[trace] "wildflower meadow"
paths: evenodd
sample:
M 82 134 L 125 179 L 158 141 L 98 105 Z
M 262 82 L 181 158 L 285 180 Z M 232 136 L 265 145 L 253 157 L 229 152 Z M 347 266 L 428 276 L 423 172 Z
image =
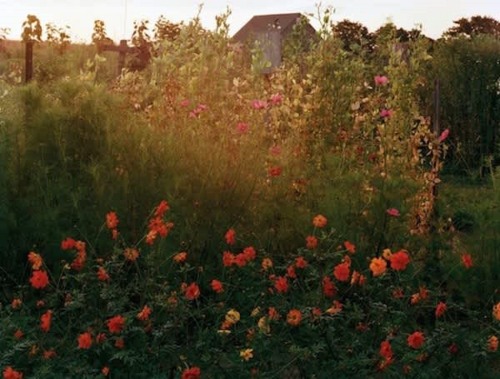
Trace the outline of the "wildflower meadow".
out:
M 425 38 L 411 39 L 402 52 L 390 34 L 380 36 L 376 52 L 347 51 L 333 32 L 327 11 L 315 43 L 305 46 L 298 26 L 279 68 L 262 75 L 266 62 L 259 48 L 231 44 L 226 17 L 222 16 L 213 32 L 202 28 L 197 18 L 181 26 L 176 37 L 153 44 L 151 61 L 143 71 L 123 70 L 118 78 L 111 78 L 106 65 L 111 56 L 94 53 L 75 70 L 68 70 L 64 59 L 78 62 L 71 50 L 44 64 L 42 47 L 38 57 L 41 65 L 30 84 L 20 85 L 7 73 L 0 79 L 0 207 L 1 213 L 0 370 L 4 379 L 44 378 L 499 378 L 500 296 L 499 289 L 500 251 L 471 238 L 457 222 L 455 199 L 445 188 L 447 160 L 454 136 L 453 128 L 434 129 L 424 100 L 428 97 L 433 52 Z M 490 196 L 500 199 L 497 187 Z

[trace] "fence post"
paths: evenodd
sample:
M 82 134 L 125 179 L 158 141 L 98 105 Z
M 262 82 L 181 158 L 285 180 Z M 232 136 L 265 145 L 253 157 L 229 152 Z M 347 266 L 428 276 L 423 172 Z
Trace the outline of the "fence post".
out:
M 25 83 L 29 83 L 32 80 L 33 76 L 33 49 L 34 41 L 30 40 L 29 40 L 25 42 Z

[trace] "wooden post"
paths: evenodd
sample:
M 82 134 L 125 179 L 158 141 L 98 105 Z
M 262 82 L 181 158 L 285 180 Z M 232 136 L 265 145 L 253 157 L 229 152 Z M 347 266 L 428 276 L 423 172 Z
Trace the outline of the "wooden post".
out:
M 434 83 L 434 97 L 433 101 L 434 105 L 433 124 L 433 130 L 436 135 L 439 135 L 440 131 L 439 119 L 440 117 L 440 83 L 439 79 L 436 79 Z
M 132 47 L 128 47 L 127 40 L 120 40 L 120 41 L 119 45 L 106 45 L 98 46 L 99 51 L 113 51 L 118 52 L 118 76 L 120 75 L 125 65 L 125 62 L 126 54 L 135 50 L 136 49 Z
M 25 83 L 29 83 L 32 80 L 33 76 L 33 48 L 34 42 L 31 40 L 29 40 L 25 42 Z

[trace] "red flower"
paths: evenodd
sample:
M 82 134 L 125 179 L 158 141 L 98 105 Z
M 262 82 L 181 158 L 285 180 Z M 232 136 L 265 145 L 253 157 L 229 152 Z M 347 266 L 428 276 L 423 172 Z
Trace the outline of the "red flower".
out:
M 23 374 L 20 372 L 15 370 L 10 366 L 8 366 L 4 369 L 3 374 L 3 379 L 23 379 Z
M 398 252 L 391 255 L 390 258 L 391 268 L 397 271 L 401 271 L 405 270 L 410 261 L 409 254 L 405 251 L 402 250 Z
M 118 349 L 123 349 L 125 345 L 125 342 L 123 338 L 118 338 L 115 342 L 114 346 Z
M 356 251 L 356 246 L 349 241 L 344 241 L 344 246 L 347 251 L 352 254 L 354 254 Z
M 255 259 L 256 257 L 256 253 L 255 249 L 251 246 L 247 247 L 243 250 L 243 253 L 247 261 L 251 261 Z
M 112 230 L 117 228 L 119 221 L 116 213 L 114 212 L 108 212 L 106 215 L 106 225 L 108 229 Z
M 287 276 L 292 279 L 293 279 L 297 278 L 297 275 L 295 271 L 295 266 L 293 265 L 291 265 L 287 267 Z
M 103 267 L 99 266 L 97 273 L 98 280 L 101 281 L 106 281 L 110 279 L 110 277 L 106 270 Z
M 225 239 L 227 244 L 230 245 L 234 245 L 236 242 L 236 234 L 235 230 L 231 228 L 225 234 Z
M 81 349 L 90 349 L 90 348 L 92 345 L 92 337 L 91 333 L 87 332 L 83 333 L 78 336 L 78 348 Z
M 462 255 L 461 259 L 463 266 L 467 269 L 471 268 L 473 265 L 473 261 L 471 255 L 466 253 Z
M 286 293 L 288 290 L 288 282 L 286 277 L 278 276 L 280 277 L 277 277 L 274 283 L 274 286 L 278 293 Z
M 23 330 L 17 329 L 15 333 L 14 334 L 14 338 L 18 340 L 22 339 L 24 337 L 24 333 L 21 331 Z
M 282 171 L 282 168 L 279 166 L 272 166 L 274 167 L 270 167 L 268 171 L 269 176 L 273 177 L 277 177 L 281 175 Z
M 329 276 L 325 276 L 322 280 L 322 288 L 323 294 L 327 297 L 333 297 L 336 293 L 336 289 L 333 282 Z
M 307 236 L 306 239 L 306 247 L 309 249 L 315 249 L 318 245 L 318 241 L 316 237 L 314 236 Z
M 240 254 L 237 254 L 234 260 L 234 263 L 239 267 L 243 267 L 247 264 L 247 260 L 244 254 L 242 253 L 238 253 Z
M 390 342 L 386 340 L 382 342 L 380 346 L 379 354 L 387 360 L 389 360 L 392 358 L 393 354 L 392 348 Z
M 445 312 L 447 309 L 447 305 L 443 302 L 439 302 L 436 307 L 435 311 L 435 315 L 437 319 L 438 318 L 442 316 Z
M 201 371 L 199 367 L 192 367 L 188 369 L 185 369 L 182 373 L 181 379 L 199 379 L 201 376 Z
M 179 263 L 179 264 L 185 262 L 187 258 L 188 253 L 184 251 L 176 254 L 173 258 L 174 262 Z
M 125 325 L 125 319 L 122 315 L 118 315 L 113 317 L 107 321 L 107 325 L 110 332 L 113 333 L 117 334 L 121 332 L 124 329 Z
M 46 360 L 52 359 L 53 358 L 57 356 L 57 354 L 55 350 L 54 349 L 50 349 L 48 350 L 44 350 L 43 354 L 43 358 Z
M 196 283 L 192 283 L 186 287 L 184 292 L 186 299 L 190 300 L 194 300 L 198 298 L 200 295 L 200 290 L 197 284 Z
M 148 320 L 152 312 L 152 309 L 146 305 L 145 305 L 141 311 L 136 315 L 137 319 L 143 321 Z
M 61 242 L 61 249 L 64 250 L 69 250 L 74 248 L 76 243 L 77 242 L 73 239 L 69 237 L 67 238 Z
M 408 346 L 409 346 L 414 349 L 419 349 L 424 344 L 425 340 L 424 334 L 423 333 L 419 331 L 415 331 L 415 332 L 408 336 L 407 340 Z
M 349 279 L 350 271 L 350 267 L 349 263 L 345 262 L 339 264 L 335 266 L 334 271 L 333 273 L 336 279 L 340 281 L 348 281 Z
M 46 287 L 49 283 L 49 279 L 47 273 L 43 270 L 36 270 L 35 272 L 34 270 L 30 279 L 30 282 L 33 288 L 38 289 L 42 289 Z
M 40 321 L 40 327 L 43 332 L 47 332 L 49 331 L 51 326 L 52 314 L 53 312 L 50 310 L 48 310 L 41 316 Z
M 220 280 L 213 279 L 211 282 L 211 287 L 214 292 L 218 293 L 222 293 L 224 290 L 222 282 L 218 281 Z
M 227 251 L 226 250 L 223 254 L 223 265 L 226 267 L 230 267 L 234 262 L 235 264 L 235 256 L 231 253 Z
M 157 207 L 154 214 L 157 217 L 163 217 L 166 212 L 170 209 L 168 202 L 164 200 L 163 199 Z
M 301 256 L 300 256 L 295 259 L 295 265 L 297 268 L 304 269 L 306 266 L 307 268 L 308 262 Z

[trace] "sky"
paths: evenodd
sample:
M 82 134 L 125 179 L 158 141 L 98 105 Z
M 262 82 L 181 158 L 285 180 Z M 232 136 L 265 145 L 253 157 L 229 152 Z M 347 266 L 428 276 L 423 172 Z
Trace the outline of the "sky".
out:
M 209 29 L 215 28 L 215 16 L 225 12 L 228 7 L 232 11 L 229 19 L 231 35 L 236 33 L 252 16 L 273 13 L 289 13 L 296 12 L 318 14 L 317 0 L 204 0 L 127 0 L 0 0 L 0 28 L 10 28 L 8 39 L 20 39 L 22 24 L 28 14 L 34 14 L 39 18 L 43 26 L 48 23 L 52 23 L 59 27 L 70 26 L 69 33 L 74 42 L 89 42 L 95 19 L 104 20 L 108 36 L 114 40 L 130 39 L 134 21 L 145 19 L 149 20 L 152 27 L 161 14 L 173 22 L 188 21 L 197 15 L 201 4 L 203 4 L 200 16 L 203 26 Z M 463 17 L 468 18 L 475 15 L 488 16 L 500 20 L 500 0 L 333 0 L 322 0 L 321 10 L 331 5 L 335 10 L 332 20 L 339 21 L 346 19 L 362 23 L 372 32 L 389 20 L 398 26 L 409 29 L 421 24 L 424 34 L 432 38 L 439 38 L 444 31 L 453 25 L 453 21 Z M 311 25 L 318 27 L 318 22 L 313 19 Z

